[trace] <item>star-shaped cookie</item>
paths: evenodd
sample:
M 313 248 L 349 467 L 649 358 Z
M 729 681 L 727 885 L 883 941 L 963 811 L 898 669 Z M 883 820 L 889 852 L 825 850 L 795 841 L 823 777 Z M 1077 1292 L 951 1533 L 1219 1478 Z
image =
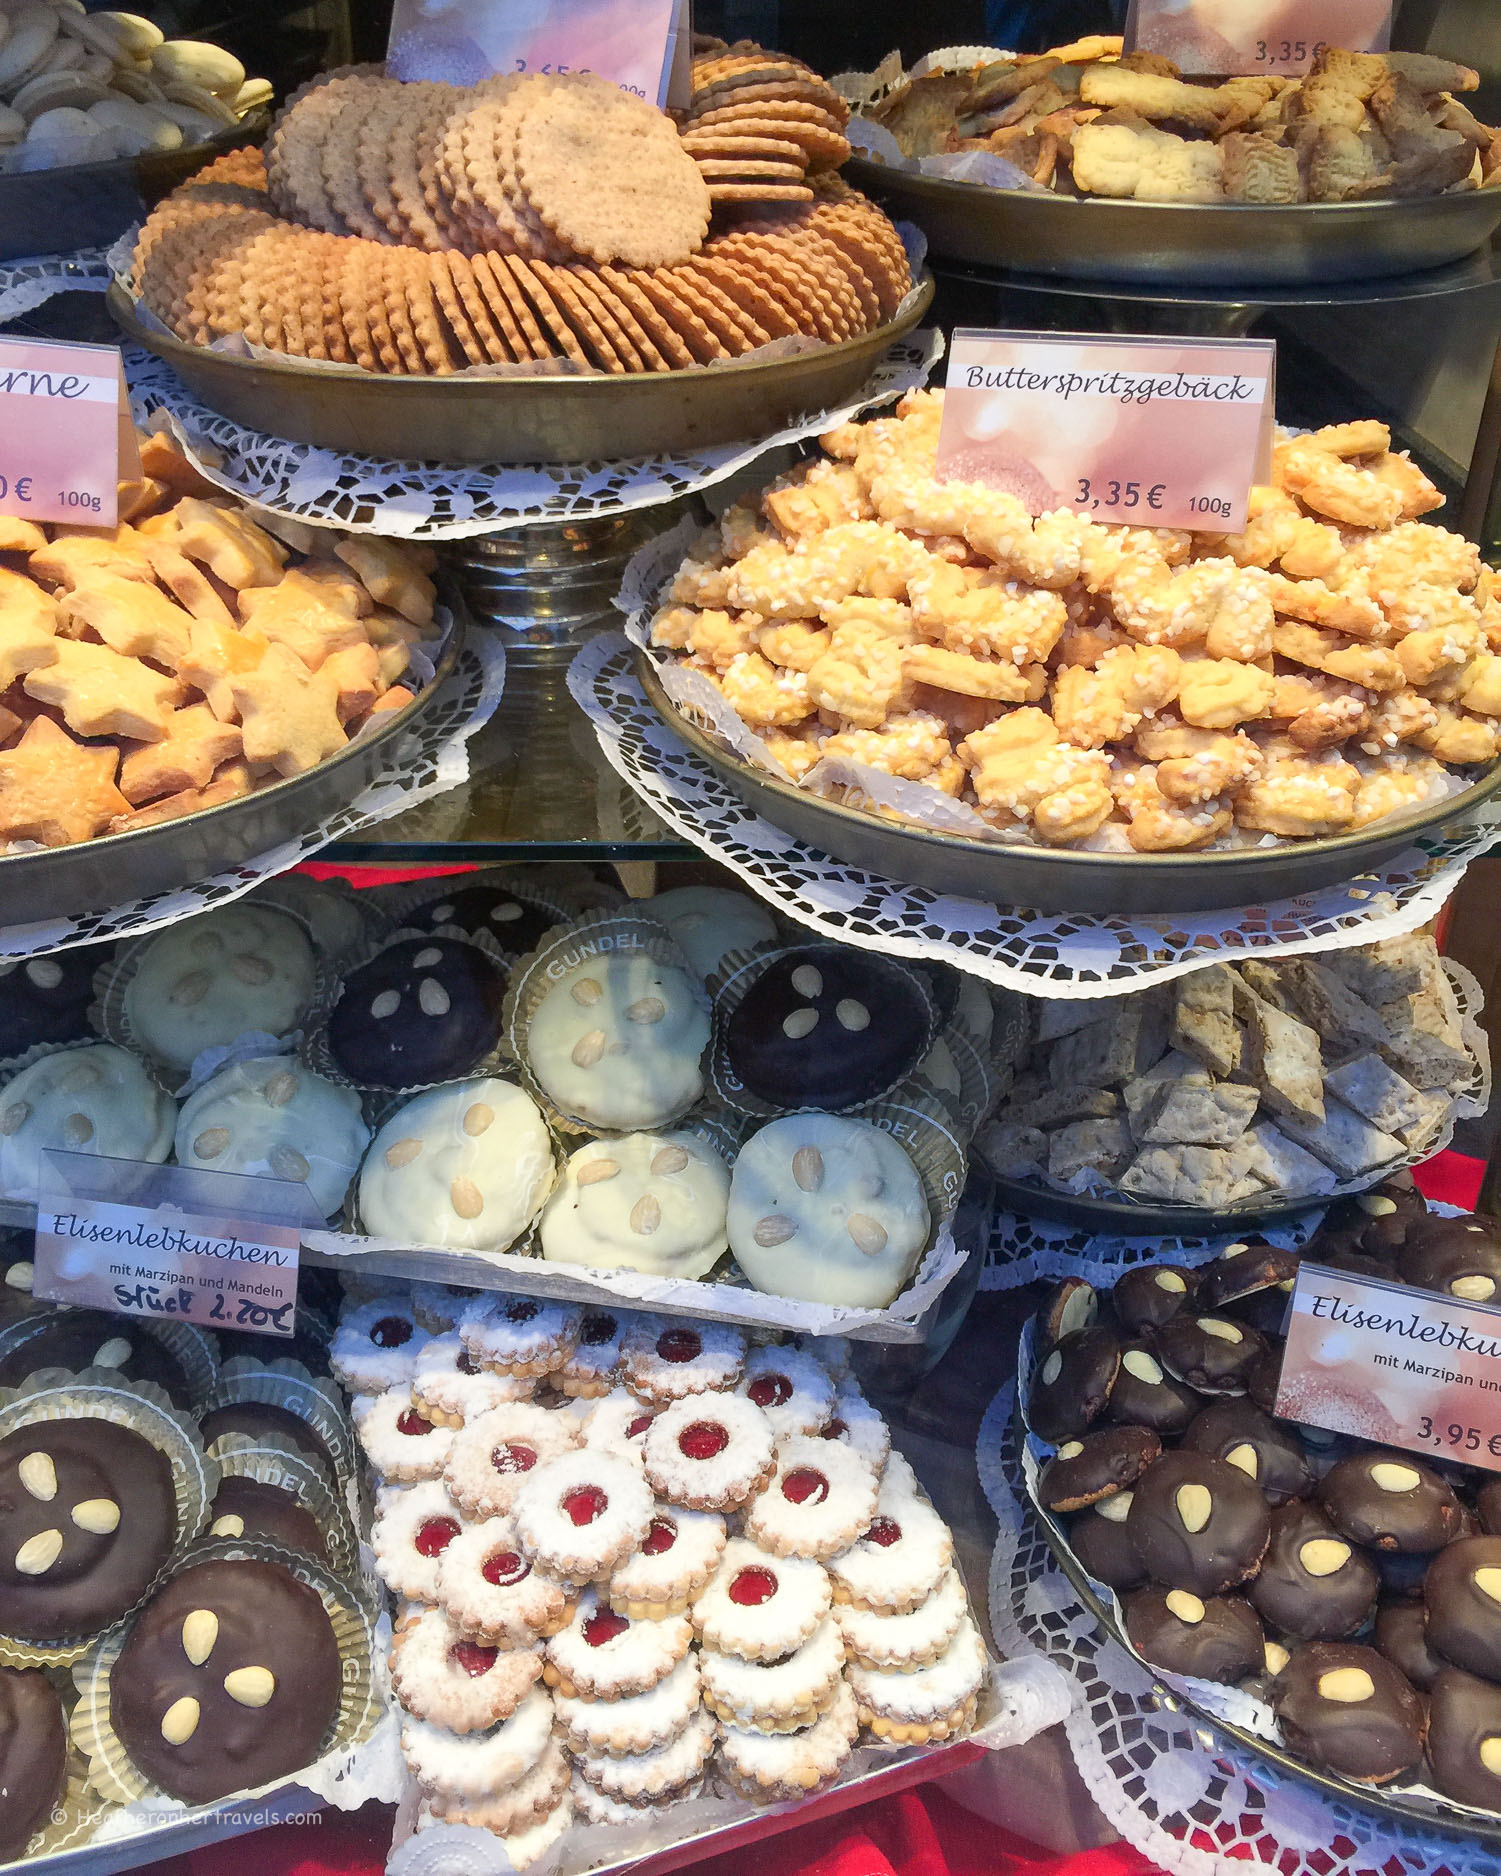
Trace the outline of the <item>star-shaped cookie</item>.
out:
M 172 669 L 188 654 L 192 617 L 156 586 L 108 573 L 94 572 L 80 579 L 71 592 L 62 596 L 60 603 L 65 616 L 92 629 L 107 646 L 126 657 L 149 660 Z
M 33 697 L 61 708 L 68 727 L 80 736 L 123 736 L 145 742 L 157 742 L 165 735 L 172 710 L 183 700 L 183 685 L 133 658 L 125 657 L 106 646 L 60 638 L 55 641 L 55 661 L 27 675 L 23 688 Z
M 230 690 L 242 724 L 244 756 L 253 765 L 269 765 L 285 776 L 300 774 L 346 746 L 346 734 L 337 714 L 338 688 L 333 675 L 310 671 L 285 645 L 273 644 L 253 671 L 230 680 Z
M 136 806 L 164 795 L 205 788 L 219 765 L 241 756 L 242 736 L 238 725 L 221 722 L 205 702 L 175 711 L 168 722 L 166 734 L 160 742 L 145 744 L 124 754 L 118 783 L 127 800 Z
M 289 648 L 310 669 L 315 670 L 333 653 L 368 642 L 353 595 L 294 570 L 284 575 L 278 585 L 245 589 L 238 599 L 243 620 L 270 640 Z
M 17 678 L 56 659 L 54 639 L 59 617 L 57 604 L 30 580 L 7 569 L 0 569 L 0 691 L 9 687 Z
M 90 839 L 107 827 L 114 816 L 129 811 L 129 804 L 114 784 L 119 752 L 112 746 L 79 744 L 49 717 L 35 717 L 16 747 L 0 753 L 0 841 L 37 840 L 50 848 Z
M 280 579 L 287 551 L 272 537 L 241 512 L 228 510 L 192 496 L 180 501 L 171 513 L 177 527 L 169 538 L 181 553 L 203 565 L 225 584 L 238 590 L 252 586 L 270 585 Z

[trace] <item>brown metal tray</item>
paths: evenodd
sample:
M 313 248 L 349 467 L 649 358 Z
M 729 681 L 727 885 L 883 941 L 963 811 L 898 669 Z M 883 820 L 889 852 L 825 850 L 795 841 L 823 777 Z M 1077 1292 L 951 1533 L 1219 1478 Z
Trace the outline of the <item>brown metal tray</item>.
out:
M 402 737 L 431 704 L 457 661 L 465 623 L 456 608 L 455 622 L 431 680 L 408 705 L 390 713 L 390 719 L 305 774 L 282 780 L 242 798 L 176 820 L 57 848 L 0 856 L 0 925 L 29 923 L 96 912 L 171 890 L 241 865 L 295 837 L 349 803 L 399 755 Z
M 108 245 L 128 230 L 160 199 L 210 161 L 228 151 L 262 142 L 270 122 L 270 112 L 261 108 L 208 141 L 166 152 L 147 152 L 135 157 L 0 176 L 0 261 L 71 252 L 83 248 Z
M 390 460 L 490 464 L 593 462 L 690 451 L 765 434 L 806 413 L 832 408 L 860 390 L 889 344 L 914 329 L 932 301 L 933 282 L 923 280 L 894 320 L 858 338 L 788 357 L 741 360 L 707 368 L 632 375 L 382 376 L 346 368 L 253 359 L 191 346 L 146 325 L 118 284 L 108 291 L 108 308 L 127 336 L 168 362 L 202 403 L 249 428 L 327 448 L 354 451 Z
M 932 257 L 1056 278 L 1165 286 L 1290 287 L 1395 277 L 1454 262 L 1484 245 L 1501 223 L 1501 186 L 1416 199 L 1284 205 L 1156 203 L 1003 190 L 891 168 L 856 156 L 842 173 L 896 217 L 916 223 L 927 236 Z
M 994 843 L 941 833 L 823 799 L 742 761 L 672 704 L 647 653 L 637 650 L 636 667 L 647 696 L 675 732 L 710 765 L 729 789 L 770 822 L 812 847 L 879 876 L 987 903 L 1050 912 L 1166 914 L 1268 904 L 1350 880 L 1402 852 L 1422 836 L 1435 840 L 1501 791 L 1501 762 L 1468 788 L 1444 801 L 1356 833 L 1264 847 L 1194 853 L 1117 855 Z

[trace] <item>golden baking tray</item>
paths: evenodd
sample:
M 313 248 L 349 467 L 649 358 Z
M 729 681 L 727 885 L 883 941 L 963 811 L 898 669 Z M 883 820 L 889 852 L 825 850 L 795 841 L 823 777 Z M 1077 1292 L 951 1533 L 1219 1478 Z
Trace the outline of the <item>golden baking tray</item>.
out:
M 932 257 L 1064 279 L 1181 287 L 1291 287 L 1387 278 L 1455 262 L 1483 245 L 1501 224 L 1501 186 L 1412 199 L 1281 205 L 1158 203 L 1000 189 L 897 169 L 857 156 L 842 171 L 849 183 L 874 197 L 894 218 L 912 220 L 926 233 Z
M 1223 851 L 1122 855 L 983 841 L 935 831 L 828 800 L 761 770 L 725 748 L 709 731 L 680 712 L 667 695 L 649 655 L 637 649 L 636 670 L 647 696 L 677 735 L 714 770 L 727 787 L 776 827 L 843 862 L 901 882 L 988 903 L 1047 912 L 1169 914 L 1268 904 L 1353 879 L 1424 839 L 1439 840 L 1501 791 L 1501 761 L 1491 766 L 1472 785 L 1439 803 L 1388 819 L 1357 833 Z
M 344 749 L 303 774 L 281 780 L 235 800 L 172 821 L 50 849 L 0 855 L 0 925 L 9 926 L 102 911 L 213 876 L 254 859 L 312 828 L 356 798 L 398 755 L 402 737 L 431 705 L 457 662 L 465 618 L 453 594 L 445 590 L 440 602 L 454 610 L 455 620 L 430 682 L 407 704 Z
M 394 460 L 503 465 L 592 462 L 688 452 L 773 432 L 803 413 L 835 408 L 862 388 L 887 346 L 915 328 L 933 299 L 933 282 L 925 278 L 892 321 L 857 338 L 788 357 L 734 361 L 712 367 L 627 375 L 399 376 L 244 357 L 189 345 L 141 322 L 129 297 L 117 284 L 109 289 L 108 308 L 127 336 L 168 362 L 202 403 L 249 428 L 316 445 Z

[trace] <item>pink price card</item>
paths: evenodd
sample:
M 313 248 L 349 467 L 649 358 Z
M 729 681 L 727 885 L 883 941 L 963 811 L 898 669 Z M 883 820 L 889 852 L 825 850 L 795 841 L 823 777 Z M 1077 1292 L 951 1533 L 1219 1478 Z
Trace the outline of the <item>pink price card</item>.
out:
M 591 72 L 657 105 L 666 105 L 675 73 L 686 69 L 692 49 L 687 0 L 501 0 L 396 0 L 388 42 L 387 73 L 402 80 L 437 80 L 465 86 L 504 74 L 564 75 Z
M 0 514 L 31 520 L 111 527 L 117 522 L 117 485 L 122 473 L 129 475 L 134 446 L 119 348 L 5 337 L 0 338 Z
M 1269 478 L 1275 417 L 1275 342 L 1258 340 L 1210 341 L 959 329 L 950 348 L 937 466 L 939 480 L 978 483 L 1016 496 L 1035 515 L 1066 507 L 1097 521 L 1232 533 L 1244 530 L 1250 487 Z
M 1382 53 L 1390 46 L 1393 0 L 1131 0 L 1125 31 L 1125 51 L 1148 51 L 1171 59 L 1184 74 L 1223 76 L 1250 74 L 1287 77 L 1303 75 L 1326 48 Z
M 1501 1309 L 1303 1262 L 1290 1302 L 1284 1359 L 1275 1408 L 1276 1416 L 1421 1454 L 1501 1472 Z

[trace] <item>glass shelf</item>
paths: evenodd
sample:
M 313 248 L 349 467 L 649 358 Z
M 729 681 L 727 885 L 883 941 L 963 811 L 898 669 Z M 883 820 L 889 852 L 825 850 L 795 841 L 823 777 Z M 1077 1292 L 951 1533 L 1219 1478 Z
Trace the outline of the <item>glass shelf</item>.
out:
M 472 779 L 464 786 L 417 806 L 355 839 L 338 842 L 318 857 L 337 863 L 474 863 L 513 860 L 672 860 L 696 856 L 696 851 L 665 827 L 605 761 L 589 723 L 567 691 L 566 674 L 574 647 L 541 650 L 521 645 L 509 654 L 506 689 L 498 713 L 470 744 Z

